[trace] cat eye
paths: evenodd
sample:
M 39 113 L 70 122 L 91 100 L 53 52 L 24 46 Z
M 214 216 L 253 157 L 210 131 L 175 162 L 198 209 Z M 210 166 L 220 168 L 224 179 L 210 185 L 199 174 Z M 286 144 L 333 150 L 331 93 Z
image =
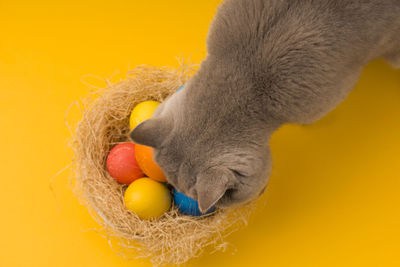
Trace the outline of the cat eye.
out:
M 241 177 L 246 177 L 246 175 L 240 171 L 232 169 L 230 169 L 236 176 Z

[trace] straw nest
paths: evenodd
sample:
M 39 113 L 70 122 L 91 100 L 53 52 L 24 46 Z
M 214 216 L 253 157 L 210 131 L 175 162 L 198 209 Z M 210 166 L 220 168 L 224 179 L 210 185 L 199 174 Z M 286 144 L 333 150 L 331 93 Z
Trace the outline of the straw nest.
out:
M 218 210 L 209 216 L 201 217 L 192 217 L 181 214 L 175 207 L 158 219 L 149 221 L 139 219 L 135 214 L 124 208 L 123 195 L 126 186 L 117 183 L 107 172 L 105 166 L 106 157 L 111 148 L 121 142 L 128 141 L 129 125 L 129 116 L 135 105 L 146 100 L 153 100 L 162 101 L 177 90 L 194 72 L 193 68 L 183 65 L 177 69 L 167 68 L 157 68 L 141 66 L 129 72 L 126 79 L 115 84 L 109 83 L 108 87 L 97 91 L 82 102 L 83 108 L 82 117 L 75 127 L 71 144 L 74 154 L 74 174 L 73 183 L 75 191 L 83 204 L 102 227 L 99 232 L 108 239 L 110 244 L 118 253 L 127 258 L 149 258 L 153 265 L 180 264 L 200 255 L 207 246 L 218 250 L 223 250 L 227 249 L 226 236 L 245 224 L 255 205 L 251 203 L 232 209 Z

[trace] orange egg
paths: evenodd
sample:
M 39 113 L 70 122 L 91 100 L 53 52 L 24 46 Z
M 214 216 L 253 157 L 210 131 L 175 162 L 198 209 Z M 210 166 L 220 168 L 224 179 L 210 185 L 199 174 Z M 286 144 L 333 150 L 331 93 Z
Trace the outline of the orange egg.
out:
M 165 176 L 163 172 L 159 166 L 154 162 L 153 157 L 153 148 L 146 146 L 135 144 L 135 153 L 137 162 L 141 170 L 150 178 L 157 181 L 161 182 L 165 182 L 167 181 Z

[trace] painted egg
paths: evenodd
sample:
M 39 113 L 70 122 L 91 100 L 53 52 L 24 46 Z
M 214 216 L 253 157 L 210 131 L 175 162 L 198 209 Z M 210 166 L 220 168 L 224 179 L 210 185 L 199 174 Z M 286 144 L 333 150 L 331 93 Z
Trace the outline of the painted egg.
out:
M 137 161 L 139 166 L 148 177 L 154 180 L 161 182 L 165 182 L 167 181 L 166 177 L 160 167 L 154 162 L 153 157 L 153 148 L 146 146 L 138 144 L 135 144 L 136 158 Z
M 199 208 L 198 203 L 195 199 L 193 199 L 174 189 L 173 196 L 174 194 L 174 202 L 175 204 L 181 212 L 187 215 L 196 216 L 200 216 L 211 213 L 211 212 L 215 211 L 215 207 L 211 207 L 207 212 L 203 213 L 202 214 Z
M 154 112 L 160 103 L 161 102 L 153 101 L 144 101 L 135 106 L 130 116 L 130 130 L 133 130 L 137 125 L 146 120 L 151 118 Z
M 125 192 L 124 197 L 124 203 L 126 208 L 131 211 L 137 214 L 139 218 L 147 220 L 152 219 L 158 218 L 170 209 L 172 200 L 170 192 L 167 187 L 163 184 L 148 178 L 142 178 L 135 181 L 129 185 Z
M 143 177 L 144 175 L 137 162 L 135 155 L 135 145 L 132 143 L 121 143 L 112 148 L 107 157 L 106 163 L 106 167 L 110 175 L 118 182 L 122 184 L 129 184 L 135 180 Z

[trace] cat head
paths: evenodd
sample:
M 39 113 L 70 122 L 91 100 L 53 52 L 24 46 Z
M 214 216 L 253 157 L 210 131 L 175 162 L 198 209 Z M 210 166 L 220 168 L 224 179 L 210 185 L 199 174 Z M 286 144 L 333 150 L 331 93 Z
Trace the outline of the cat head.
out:
M 260 195 L 267 183 L 271 165 L 271 160 L 268 146 L 264 139 L 260 140 L 248 129 L 248 125 L 240 125 L 239 114 L 229 114 L 226 109 L 214 101 L 204 101 L 204 95 L 192 92 L 189 87 L 171 96 L 158 107 L 152 118 L 141 123 L 130 133 L 131 139 L 136 143 L 152 147 L 154 151 L 154 159 L 166 175 L 168 182 L 181 192 L 199 201 L 199 207 L 202 212 L 208 210 L 211 206 L 226 207 L 246 202 Z

